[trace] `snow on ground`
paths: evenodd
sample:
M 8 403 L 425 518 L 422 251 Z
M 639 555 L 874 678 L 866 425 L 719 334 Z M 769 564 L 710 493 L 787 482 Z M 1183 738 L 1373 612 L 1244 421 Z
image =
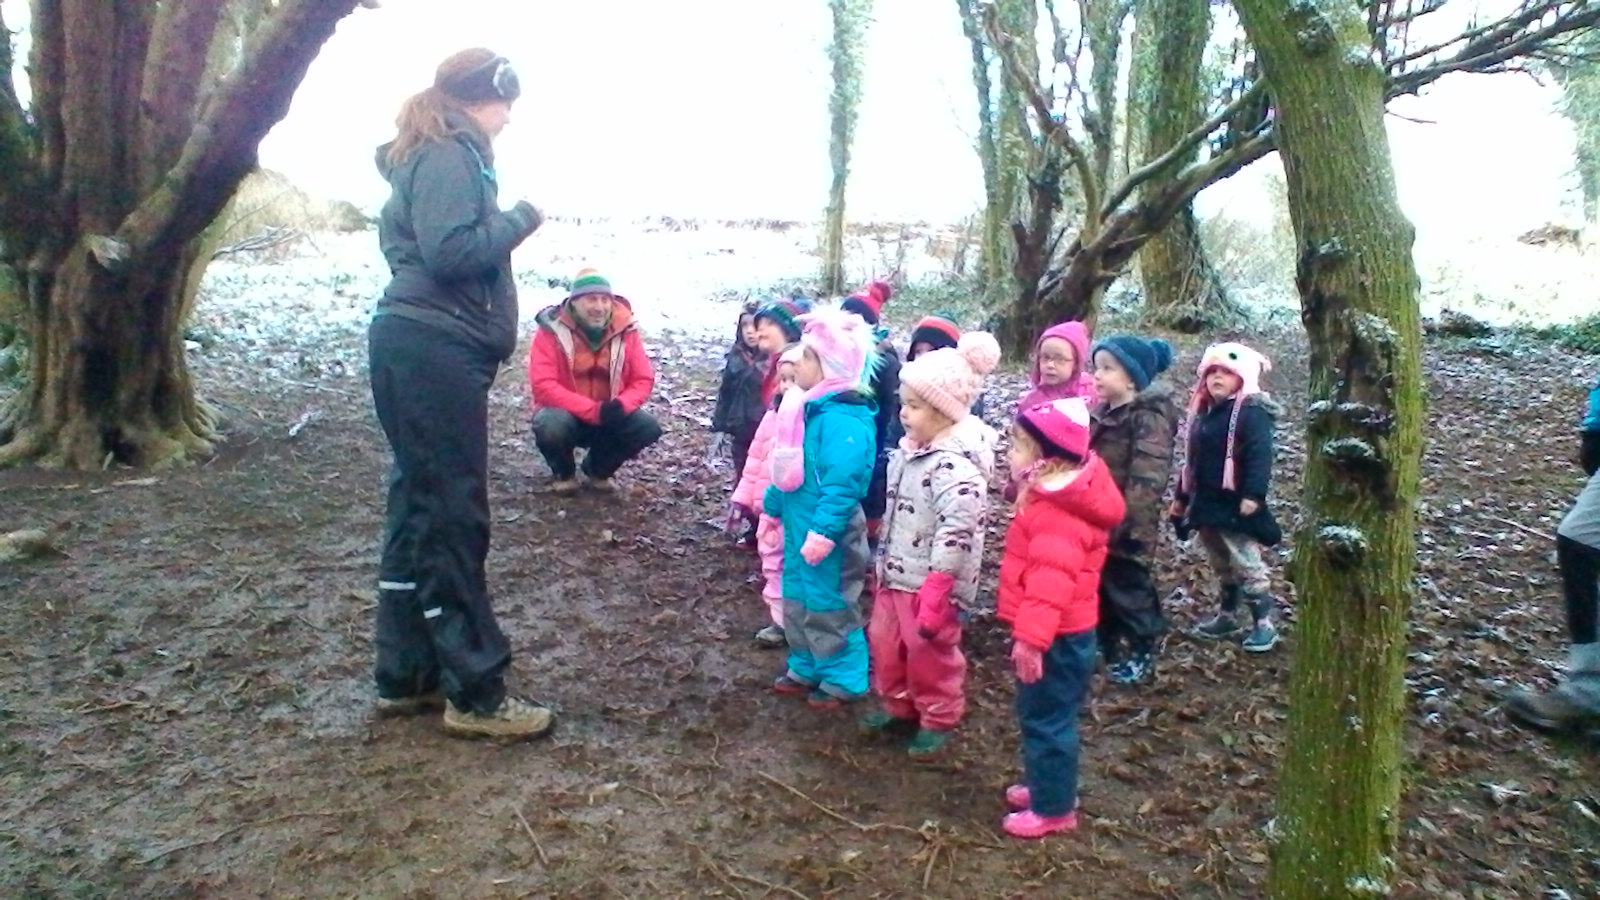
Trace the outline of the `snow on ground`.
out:
M 521 290 L 522 330 L 529 332 L 536 311 L 563 298 L 565 281 L 584 266 L 595 266 L 608 276 L 618 292 L 630 298 L 646 333 L 723 340 L 730 332 L 738 304 L 747 291 L 810 284 L 817 270 L 818 230 L 812 225 L 659 221 L 588 220 L 551 221 L 512 258 Z M 193 352 L 221 363 L 223 349 L 280 372 L 354 372 L 360 368 L 364 330 L 388 274 L 374 232 L 311 235 L 275 257 L 229 256 L 210 265 L 190 331 Z M 1579 250 L 1484 239 L 1457 246 L 1419 243 L 1417 253 L 1425 316 L 1447 306 L 1497 324 L 1561 322 L 1600 311 L 1594 287 L 1600 283 L 1600 257 Z M 846 273 L 852 282 L 898 269 L 912 283 L 946 279 L 960 235 L 953 229 L 930 226 L 883 226 L 851 237 Z M 1281 283 L 1235 287 L 1239 296 L 1262 311 L 1280 315 L 1296 306 L 1289 272 Z
M 1419 239 L 1414 253 L 1423 287 L 1423 316 L 1435 316 L 1442 307 L 1465 312 L 1497 326 L 1520 324 L 1540 326 L 1560 324 L 1600 313 L 1600 249 L 1550 245 L 1536 246 L 1505 238 L 1477 237 L 1455 242 Z
M 514 254 L 524 334 L 533 328 L 533 314 L 565 296 L 562 284 L 584 266 L 596 266 L 632 304 L 646 332 L 675 332 L 695 337 L 728 335 L 744 292 L 812 281 L 817 271 L 817 230 L 810 226 L 756 228 L 737 224 L 593 221 L 551 221 Z M 360 336 L 388 276 L 374 231 L 345 234 L 319 234 L 306 238 L 276 260 L 245 256 L 225 257 L 210 265 L 189 334 L 202 349 L 215 343 L 241 344 L 269 355 L 295 356 L 288 348 L 322 339 Z M 852 237 L 847 273 L 860 280 L 898 267 L 911 282 L 937 279 L 947 268 L 938 256 L 956 241 L 954 234 L 931 227 L 883 229 L 883 235 Z

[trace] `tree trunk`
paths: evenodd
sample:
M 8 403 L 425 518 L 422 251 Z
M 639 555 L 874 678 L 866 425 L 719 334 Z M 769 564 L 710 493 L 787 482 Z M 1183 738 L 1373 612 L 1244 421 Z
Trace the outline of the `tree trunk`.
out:
M 1146 317 L 1153 324 L 1192 334 L 1217 329 L 1238 318 L 1240 312 L 1229 296 L 1203 245 L 1191 204 L 1187 204 L 1166 227 L 1152 236 L 1138 254 L 1138 267 L 1146 305 Z
M 17 272 L 29 355 L 28 383 L 0 412 L 0 465 L 35 460 L 78 468 L 102 467 L 112 461 L 148 466 L 211 450 L 213 418 L 197 401 L 184 356 L 182 328 L 201 268 L 200 235 L 254 165 L 258 142 L 286 113 L 295 88 L 338 22 L 363 0 L 279 0 L 223 80 L 216 81 L 219 32 L 238 27 L 224 20 L 222 3 L 106 3 L 102 0 L 35 0 L 32 24 L 31 109 L 23 113 L 7 65 L 0 73 L 0 157 L 8 176 L 0 182 L 0 263 Z
M 1130 88 L 1130 116 L 1137 124 L 1132 130 L 1136 160 L 1177 144 L 1204 116 L 1205 88 L 1202 70 L 1204 51 L 1212 29 L 1208 0 L 1151 0 L 1137 7 L 1135 56 Z M 1237 314 L 1216 271 L 1204 252 L 1191 204 L 1187 203 L 1167 227 L 1156 233 L 1139 253 L 1138 267 L 1151 321 L 1192 334 L 1219 326 Z M 1178 171 L 1196 160 L 1199 146 L 1171 160 L 1172 171 Z
M 867 18 L 870 14 L 871 0 L 829 0 L 833 38 L 829 47 L 833 84 L 830 100 L 830 159 L 832 171 L 823 245 L 822 289 L 833 296 L 842 293 L 845 287 L 844 256 L 845 209 L 850 160 L 861 90 L 862 46 Z
M 973 81 L 978 103 L 978 122 L 977 148 L 984 180 L 985 202 L 980 236 L 979 285 L 987 306 L 996 308 L 1012 299 L 1009 274 L 1012 255 L 1007 226 L 1015 212 L 1015 197 L 1005 194 L 1002 182 L 991 53 L 986 42 L 978 9 L 975 0 L 956 0 L 964 33 L 968 40 L 972 58 Z
M 1280 779 L 1270 894 L 1276 898 L 1366 898 L 1388 894 L 1400 818 L 1406 619 L 1413 588 L 1415 501 L 1418 489 L 1423 415 L 1417 275 L 1411 255 L 1414 232 L 1398 206 L 1384 118 L 1385 78 L 1372 56 L 1362 16 L 1351 0 L 1316 5 L 1283 0 L 1234 0 L 1272 91 L 1298 254 L 1297 281 L 1311 351 L 1303 527 L 1296 537 L 1291 573 L 1298 599 L 1291 684 L 1288 746 Z
M 1028 125 L 1027 101 L 1023 89 L 1014 80 L 1001 74 L 996 113 L 996 145 L 997 185 L 994 195 L 1001 207 L 994 212 L 1002 229 L 1014 229 L 1029 188 L 1027 178 L 1030 168 L 1029 160 L 1034 139 Z M 1010 263 L 1003 275 L 987 286 L 986 298 L 989 304 L 997 308 L 1013 304 L 1021 291 L 1036 290 L 1037 281 L 1031 285 L 1016 276 L 1018 248 L 1012 247 L 994 255 L 997 268 L 1002 260 Z M 993 8 L 997 21 L 1004 32 L 1013 35 L 1034 35 L 1038 24 L 1037 0 L 996 0 Z M 1037 45 L 1030 39 L 1018 42 L 1018 56 L 1022 65 L 1032 72 L 1038 72 Z
M 80 469 L 101 468 L 113 459 L 140 467 L 211 452 L 212 415 L 196 399 L 184 356 L 181 328 L 187 279 L 193 260 L 186 248 L 178 248 L 165 263 L 154 259 L 126 280 L 111 275 L 84 249 L 68 253 L 47 269 L 34 268 L 25 275 L 30 341 L 29 388 L 9 411 L 12 441 L 0 450 L 0 464 L 28 460 Z
M 1573 57 L 1550 62 L 1549 68 L 1563 91 L 1557 108 L 1573 127 L 1575 148 L 1575 169 L 1581 193 L 1583 222 L 1586 228 L 1595 222 L 1600 204 L 1600 66 L 1593 60 L 1600 47 L 1600 34 L 1592 31 L 1579 36 L 1573 43 Z

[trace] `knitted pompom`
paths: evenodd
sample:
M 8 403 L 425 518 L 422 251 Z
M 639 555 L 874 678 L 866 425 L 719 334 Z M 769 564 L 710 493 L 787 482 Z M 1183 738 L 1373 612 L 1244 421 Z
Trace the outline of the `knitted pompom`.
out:
M 1152 374 L 1158 374 L 1168 369 L 1173 359 L 1173 353 L 1171 345 L 1163 339 L 1153 338 L 1149 342 L 1156 364 Z
M 960 337 L 956 350 L 966 361 L 973 371 L 980 375 L 987 375 L 996 368 L 1001 358 L 1001 349 L 993 335 L 987 332 L 974 331 L 965 333 Z

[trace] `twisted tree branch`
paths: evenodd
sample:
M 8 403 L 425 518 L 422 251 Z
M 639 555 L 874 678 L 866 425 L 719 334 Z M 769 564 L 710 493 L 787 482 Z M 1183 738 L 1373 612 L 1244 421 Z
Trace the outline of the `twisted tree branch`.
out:
M 204 102 L 195 125 L 177 161 L 158 185 L 117 229 L 116 239 L 125 249 L 122 254 L 102 261 L 114 270 L 138 264 L 155 247 L 186 240 L 201 231 L 219 213 L 242 178 L 255 166 L 257 147 L 270 129 L 286 115 L 292 97 L 313 60 L 339 23 L 361 0 L 283 0 L 249 41 L 239 65 L 225 77 Z
M 1385 91 L 1387 99 L 1414 93 L 1451 72 L 1501 72 L 1509 61 L 1535 55 L 1558 37 L 1596 26 L 1600 21 L 1600 4 L 1592 4 L 1587 0 L 1550 0 L 1529 5 L 1519 11 L 1486 26 L 1464 32 L 1449 40 L 1394 58 L 1387 67 L 1389 81 Z M 1425 66 L 1407 70 L 1405 65 L 1458 44 L 1460 48 L 1453 55 L 1435 59 Z
M 206 69 L 211 49 L 226 3 L 163 3 L 154 24 L 141 82 L 139 103 L 143 111 L 137 145 L 140 151 L 138 184 L 143 188 L 151 187 L 157 177 L 176 162 L 193 127 L 200 98 L 206 86 Z
M 985 29 L 1000 59 L 1007 76 L 1023 93 L 1046 141 L 1059 147 L 1078 173 L 1086 202 L 1090 209 L 1098 208 L 1100 186 L 1095 183 L 1092 163 L 1080 144 L 1063 121 L 1053 115 L 1051 104 L 1039 82 L 1038 73 L 1029 73 L 1016 52 L 1016 39 L 1006 33 L 1000 27 L 992 5 L 985 10 Z
M 1130 173 L 1107 201 L 1101 212 L 1102 216 L 1109 216 L 1138 188 L 1171 166 L 1174 161 L 1181 158 L 1239 111 L 1258 100 L 1266 88 L 1264 81 L 1258 81 L 1221 110 L 1192 130 L 1172 147 Z M 1237 151 L 1238 146 L 1205 162 L 1211 164 Z

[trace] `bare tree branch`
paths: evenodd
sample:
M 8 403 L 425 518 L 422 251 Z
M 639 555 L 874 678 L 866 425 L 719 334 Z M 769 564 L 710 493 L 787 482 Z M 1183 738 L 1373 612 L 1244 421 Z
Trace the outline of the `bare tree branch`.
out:
M 116 50 L 120 50 L 119 4 L 82 0 L 61 0 L 41 6 L 61 6 L 62 41 L 65 57 L 64 85 L 71 91 L 71 102 L 61 104 L 61 123 L 65 134 L 72 137 L 64 143 L 62 168 L 63 181 L 72 184 L 92 184 L 97 174 L 117 170 L 122 159 L 121 146 L 126 140 L 119 130 L 122 123 L 118 86 Z M 56 201 L 71 207 L 66 211 L 89 229 L 109 230 L 126 210 L 118 208 L 120 199 L 107 190 L 78 190 Z M 97 134 L 98 140 L 78 139 Z
M 193 237 L 219 213 L 236 185 L 255 164 L 258 145 L 272 127 L 285 116 L 294 93 L 310 65 L 339 22 L 357 6 L 360 0 L 282 0 L 258 32 L 252 35 L 239 66 L 227 75 L 205 102 L 181 156 L 159 185 L 117 229 L 117 239 L 128 248 L 119 262 L 123 265 L 137 262 L 152 247 Z
M 1238 112 L 1259 99 L 1266 89 L 1265 81 L 1258 81 L 1211 117 L 1192 130 L 1173 146 L 1128 174 L 1103 206 L 1102 215 L 1110 215 L 1143 184 L 1165 170 L 1176 160 L 1182 157 Z
M 1022 90 L 1046 142 L 1057 145 L 1078 172 L 1085 198 L 1091 209 L 1098 208 L 1099 187 L 1095 182 L 1091 161 L 1064 121 L 1056 118 L 1036 73 L 1029 73 L 1017 56 L 1016 39 L 1001 30 L 991 7 L 986 8 L 985 28 L 1009 78 Z
M 1587 0 L 1551 0 L 1535 4 L 1487 26 L 1466 32 L 1440 44 L 1399 57 L 1388 65 L 1390 76 L 1386 97 L 1390 99 L 1406 94 L 1412 94 L 1446 74 L 1465 71 L 1480 72 L 1504 71 L 1505 64 L 1511 60 L 1536 54 L 1541 47 L 1566 34 L 1593 27 L 1600 22 L 1600 4 L 1591 5 Z M 1403 71 L 1403 65 L 1458 44 L 1462 46 L 1453 56 L 1435 60 L 1419 68 Z M 1550 21 L 1532 28 L 1550 16 Z
M 118 91 L 115 103 L 118 119 L 114 132 L 118 137 L 117 153 L 120 158 L 117 170 L 132 171 L 138 164 L 140 153 L 140 123 L 146 119 L 146 111 L 141 108 L 141 82 L 157 12 L 173 4 L 137 3 L 117 4 L 117 34 L 113 52 L 115 59 L 113 83 Z M 116 211 L 117 218 L 126 213 L 125 207 Z

